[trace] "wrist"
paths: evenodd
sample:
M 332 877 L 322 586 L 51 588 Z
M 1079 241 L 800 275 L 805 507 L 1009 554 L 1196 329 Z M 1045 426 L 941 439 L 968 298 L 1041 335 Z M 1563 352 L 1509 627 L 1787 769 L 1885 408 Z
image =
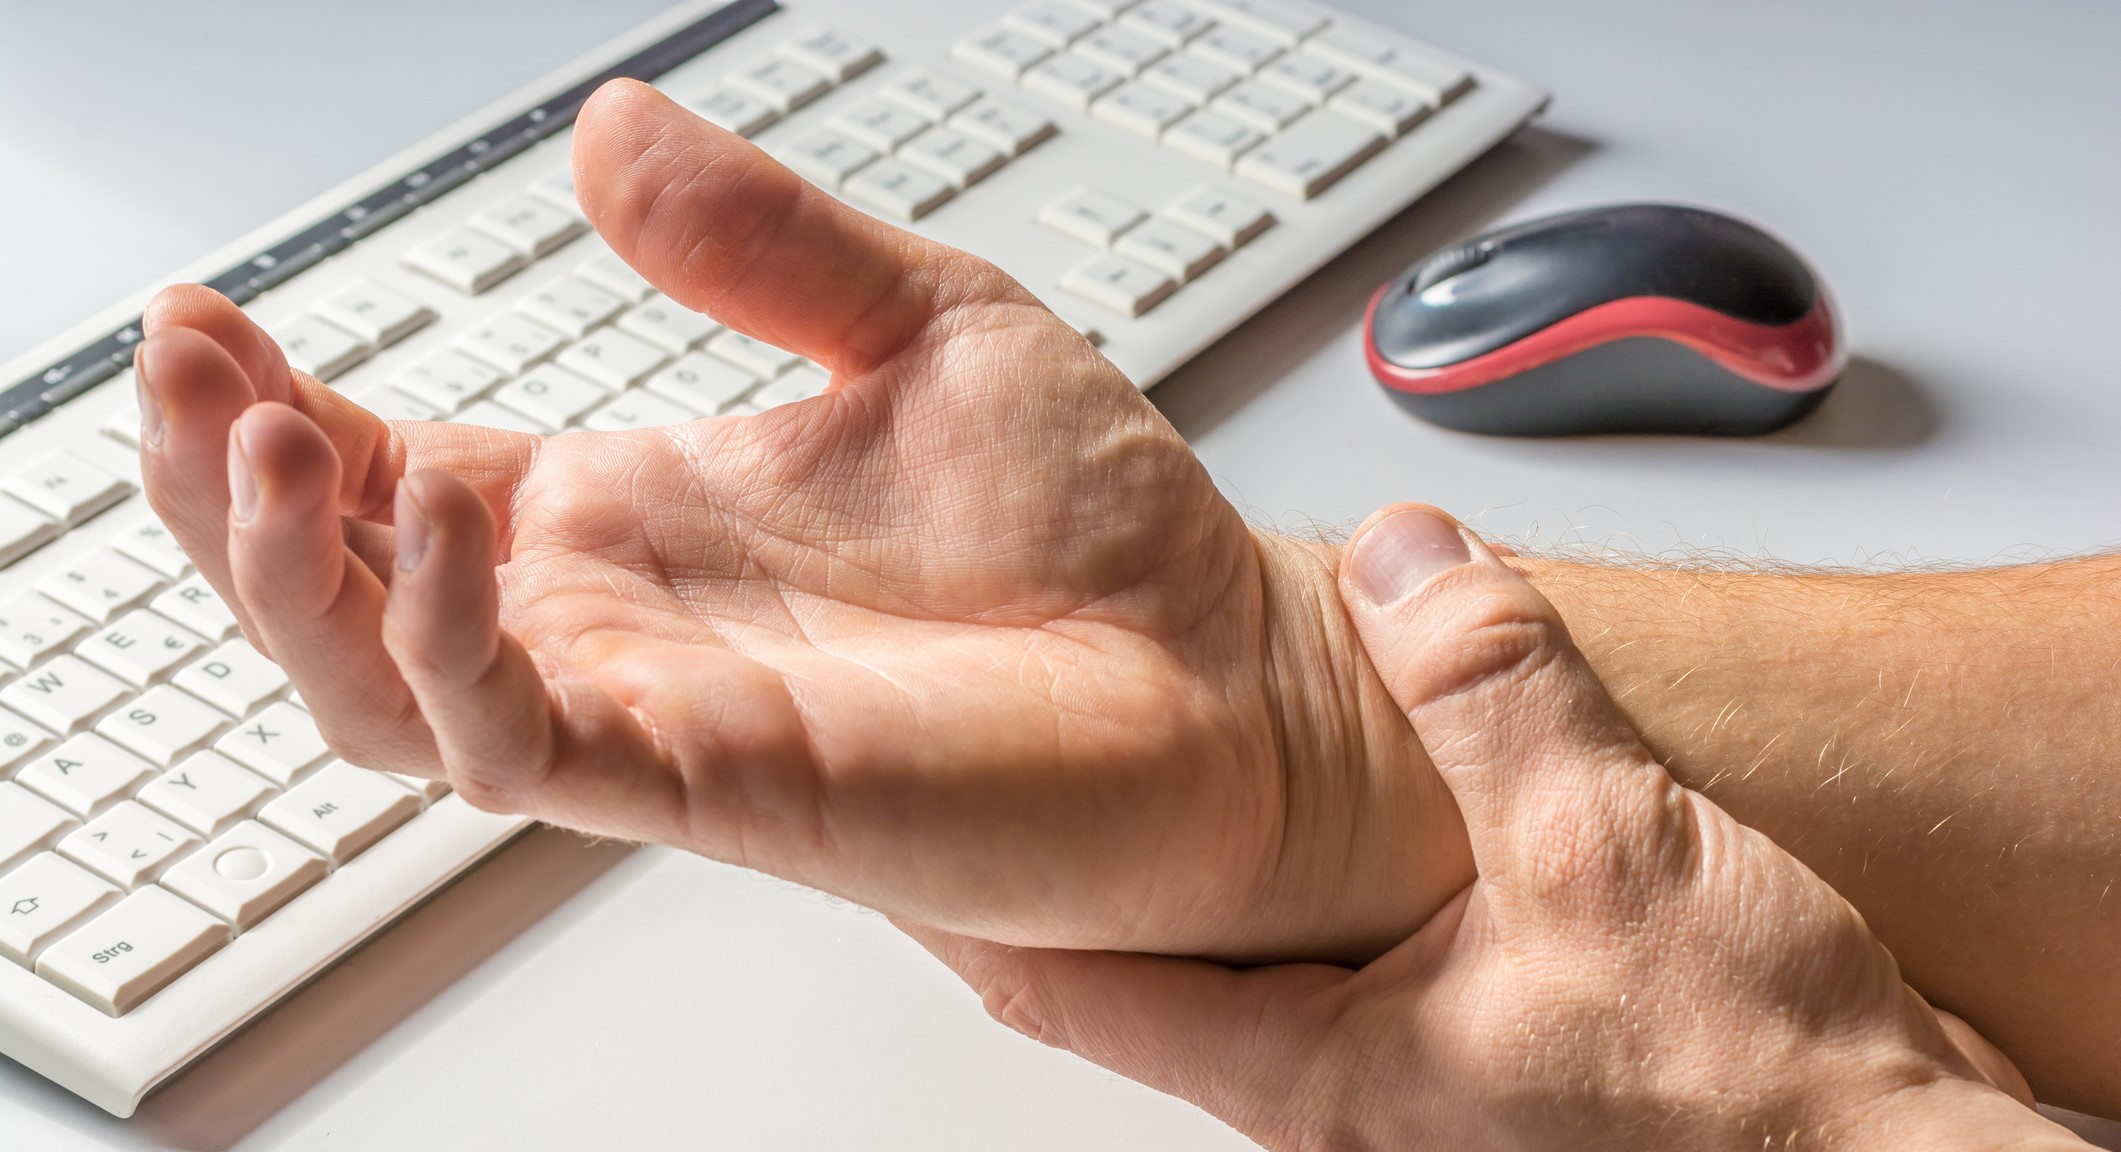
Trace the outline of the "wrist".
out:
M 1280 877 L 1269 902 L 1282 907 L 1290 925 L 1305 924 L 1277 949 L 1276 957 L 1364 963 L 1408 937 L 1473 879 L 1472 861 L 1458 810 L 1405 717 L 1370 664 L 1337 590 L 1340 547 L 1254 530 L 1263 608 L 1263 684 L 1285 779 L 1285 820 L 1291 829 L 1329 829 L 1339 843 L 1285 844 L 1284 859 L 1319 861 L 1303 872 Z

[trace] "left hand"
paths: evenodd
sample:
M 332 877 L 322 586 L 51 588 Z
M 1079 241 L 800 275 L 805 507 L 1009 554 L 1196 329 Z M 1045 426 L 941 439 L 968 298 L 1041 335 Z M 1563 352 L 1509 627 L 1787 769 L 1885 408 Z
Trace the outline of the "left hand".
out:
M 2016 1069 L 1961 1022 L 1926 1005 L 1853 909 L 1805 866 L 1672 779 L 1647 751 L 1577 652 L 1552 605 L 1470 534 L 1434 510 L 1409 505 L 1374 516 L 1344 553 L 1340 590 L 1365 646 L 1458 800 L 1471 836 L 1478 878 L 1406 942 L 1359 971 L 1313 964 L 1240 969 L 1170 957 L 1019 949 L 906 926 L 981 993 L 991 1012 L 1018 1030 L 1195 1103 L 1273 1148 L 1597 1149 L 2066 1148 L 2086 1147 L 2036 1114 Z

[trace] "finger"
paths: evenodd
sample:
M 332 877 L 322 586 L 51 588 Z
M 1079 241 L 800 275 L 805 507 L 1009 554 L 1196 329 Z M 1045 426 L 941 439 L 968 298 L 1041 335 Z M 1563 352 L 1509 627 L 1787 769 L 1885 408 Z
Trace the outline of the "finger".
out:
M 1692 843 L 1691 811 L 1683 792 L 1648 754 L 1574 646 L 1554 607 L 1458 522 L 1426 505 L 1400 505 L 1382 510 L 1364 524 L 1343 554 L 1340 591 L 1376 671 L 1409 718 L 1464 814 L 1477 868 L 1485 880 L 1543 868 L 1569 873 L 1662 850 L 1683 853 Z
M 535 814 L 565 825 L 594 824 L 605 832 L 672 842 L 679 834 L 685 799 L 676 779 L 653 768 L 660 758 L 629 713 L 600 690 L 587 688 L 555 695 L 522 645 L 499 627 L 496 524 L 479 493 L 446 472 L 423 471 L 407 476 L 397 489 L 397 572 L 390 586 L 383 638 L 434 733 L 442 765 L 465 799 L 483 808 Z
M 395 482 L 410 468 L 429 467 L 452 471 L 479 489 L 498 514 L 509 506 L 513 487 L 529 467 L 537 449 L 538 437 L 450 423 L 388 422 L 308 375 L 291 371 L 275 341 L 230 300 L 200 285 L 179 285 L 158 293 L 148 310 L 156 334 L 197 333 L 220 345 L 241 371 L 253 400 L 275 400 L 293 405 L 323 431 L 341 460 L 341 513 L 387 525 L 393 508 Z M 228 429 L 200 421 L 200 441 L 212 440 L 210 477 L 222 475 L 220 457 Z M 209 534 L 218 542 L 226 509 L 225 503 L 211 510 Z M 158 385 L 169 373 L 156 373 Z
M 989 265 L 860 213 L 809 184 L 743 139 L 706 122 L 644 84 L 618 79 L 597 90 L 575 121 L 574 164 L 579 198 L 586 212 L 614 251 L 670 296 L 741 331 L 820 361 L 837 372 L 860 373 L 892 357 L 953 300 L 980 293 L 1022 293 Z
M 222 345 L 198 330 L 169 326 L 148 335 L 136 352 L 136 378 L 142 415 L 141 466 L 150 505 L 203 575 L 221 592 L 254 642 L 260 640 L 230 581 L 227 557 L 229 492 L 227 463 L 230 426 L 257 399 L 243 367 Z
M 966 981 L 995 1020 L 1043 1044 L 1067 1050 L 1125 1077 L 1192 1102 L 1243 1131 L 1258 1136 L 1277 1119 L 1301 1113 L 1286 1102 L 1304 1096 L 1308 1074 L 1338 1012 L 1349 971 L 1331 966 L 1302 964 L 1239 970 L 1208 962 L 1129 953 L 1012 947 L 902 922 L 897 925 Z
M 283 352 L 273 340 L 230 300 L 202 284 L 181 284 L 161 290 L 150 302 L 143 316 L 143 329 L 150 338 L 162 330 L 179 327 L 195 330 L 222 346 L 239 366 L 260 400 L 291 401 L 291 371 Z
M 363 766 L 429 774 L 438 769 L 431 735 L 380 637 L 385 590 L 374 574 L 344 546 L 337 504 L 339 461 L 322 432 L 306 417 L 283 404 L 263 403 L 250 408 L 234 423 L 227 450 L 230 498 L 228 549 L 233 588 L 277 661 L 290 676 L 335 752 Z

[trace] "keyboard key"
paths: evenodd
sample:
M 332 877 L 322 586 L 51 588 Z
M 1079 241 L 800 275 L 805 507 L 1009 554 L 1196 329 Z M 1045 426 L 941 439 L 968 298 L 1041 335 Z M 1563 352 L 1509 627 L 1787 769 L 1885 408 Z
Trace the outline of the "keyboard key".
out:
M 538 322 L 562 333 L 571 339 L 579 339 L 592 329 L 608 321 L 625 307 L 626 301 L 617 295 L 576 277 L 562 276 L 547 282 L 514 304 L 516 310 Z
M 1282 54 L 1282 46 L 1275 42 L 1236 28 L 1219 27 L 1200 37 L 1190 45 L 1188 51 L 1210 61 L 1249 76 Z
M 1108 26 L 1089 34 L 1076 44 L 1076 50 L 1089 58 L 1132 77 L 1168 54 L 1168 49 L 1156 40 L 1125 28 Z
M 540 422 L 490 400 L 480 400 L 470 405 L 451 418 L 451 422 L 500 430 L 548 436 L 553 431 Z
M 730 75 L 726 83 L 732 89 L 760 100 L 783 116 L 810 103 L 831 89 L 832 85 L 824 76 L 810 69 L 783 59 L 767 59 L 753 64 Z
M 1212 111 L 1200 111 L 1189 116 L 1166 131 L 1161 141 L 1165 146 L 1228 170 L 1238 157 L 1264 141 L 1267 135 L 1253 127 Z
M 1119 238 L 1114 245 L 1115 252 L 1157 269 L 1181 283 L 1189 282 L 1223 259 L 1228 252 L 1218 241 L 1167 219 L 1153 218 L 1131 229 Z
M 304 782 L 267 804 L 261 811 L 259 820 L 327 858 L 335 866 L 342 865 L 421 810 L 421 801 L 383 775 L 336 760 Z
M 1258 77 L 1265 82 L 1284 88 L 1315 103 L 1321 103 L 1355 82 L 1358 77 L 1350 70 L 1311 54 L 1298 54 L 1278 59 L 1261 70 Z
M 594 333 L 562 350 L 554 362 L 614 392 L 633 386 L 668 361 L 669 355 L 653 343 L 624 331 L 608 329 Z
M 1006 159 L 1001 152 L 954 129 L 938 127 L 921 134 L 899 151 L 898 157 L 901 161 L 948 181 L 961 190 L 979 181 L 1000 168 Z
M 699 418 L 697 413 L 646 391 L 636 389 L 611 399 L 583 419 L 584 427 L 596 431 L 625 431 L 673 426 Z
M 748 138 L 777 121 L 781 115 L 773 105 L 756 97 L 724 88 L 715 91 L 693 102 L 691 106 L 702 118 L 737 135 Z
M 1002 18 L 1009 27 L 1057 48 L 1068 45 L 1097 27 L 1101 22 L 1098 17 L 1075 5 L 1054 0 L 1043 0 L 1020 7 Z
M 1119 22 L 1122 27 L 1156 40 L 1172 48 L 1177 48 L 1207 31 L 1214 25 L 1213 19 L 1194 7 L 1171 0 L 1145 0 L 1120 15 Z
M 163 583 L 159 574 L 110 550 L 102 549 L 79 556 L 71 563 L 46 575 L 37 585 L 37 590 L 59 604 L 96 622 L 105 622 L 141 603 L 154 593 Z
M 1210 106 L 1215 110 L 1269 133 L 1278 132 L 1293 123 L 1312 107 L 1310 101 L 1289 91 L 1256 80 L 1245 82 L 1218 97 Z
M 173 868 L 162 880 L 162 885 L 232 925 L 239 932 L 248 930 L 325 876 L 329 868 L 324 860 L 285 836 L 252 820 L 239 823 Z
M 103 433 L 132 449 L 139 449 L 140 413 L 136 403 L 128 403 L 109 418 L 102 426 Z
M 1312 115 L 1239 159 L 1234 168 L 1236 174 L 1292 197 L 1307 199 L 1320 193 L 1384 147 L 1385 137 L 1368 126 L 1325 111 Z
M 988 98 L 983 98 L 964 110 L 953 115 L 949 122 L 951 126 L 995 147 L 1008 156 L 1019 156 L 1057 132 L 1051 120 L 1038 113 Z
M 0 782 L 0 875 L 4 875 L 37 853 L 51 846 L 78 822 L 71 815 L 25 788 L 10 782 Z M 0 918 L 10 913 L 5 906 L 0 906 Z
M 10 711 L 0 708 L 0 771 L 4 771 L 46 747 L 53 741 L 51 734 Z
M 1087 110 L 1093 101 L 1125 82 L 1126 77 L 1117 71 L 1074 53 L 1063 53 L 1040 63 L 1026 72 L 1022 81 L 1024 89 L 1050 97 L 1079 110 Z
M 155 774 L 152 766 L 96 735 L 83 733 L 30 761 L 17 776 L 15 781 L 81 819 L 91 818 L 132 794 L 144 782 Z
M 0 490 L 69 527 L 80 524 L 133 493 L 133 484 L 65 450 L 49 453 L 35 463 L 0 480 Z
M 1124 257 L 1106 254 L 1068 272 L 1061 280 L 1062 289 L 1092 303 L 1129 317 L 1139 316 L 1169 296 L 1178 287 L 1174 280 L 1162 272 Z
M 764 410 L 822 395 L 830 384 L 830 375 L 810 365 L 800 365 L 760 389 L 751 399 L 751 403 Z
M 956 190 L 952 184 L 922 170 L 895 159 L 884 159 L 863 169 L 847 181 L 843 190 L 852 199 L 906 221 L 918 220 L 953 197 Z
M 86 727 L 101 713 L 131 693 L 126 685 L 73 656 L 60 655 L 0 690 L 0 702 L 37 724 L 66 736 Z
M 46 949 L 36 962 L 39 975 L 109 1015 L 121 1017 L 226 943 L 231 933 L 226 924 L 158 886 L 139 890 Z
M 423 805 L 429 805 L 450 793 L 451 787 L 447 780 L 422 778 L 403 774 L 386 772 L 384 775 L 406 788 L 422 800 Z
M 466 404 L 484 395 L 506 377 L 501 371 L 452 349 L 431 353 L 393 374 L 389 380 L 393 387 L 438 409 L 445 414 L 453 413 Z
M 514 313 L 501 313 L 458 335 L 453 343 L 456 348 L 511 375 L 517 375 L 554 353 L 566 342 L 565 336 L 558 331 Z
M 328 381 L 369 357 L 374 349 L 370 344 L 348 331 L 315 316 L 303 315 L 272 329 L 271 334 L 285 354 L 291 369 L 308 374 L 321 381 Z
M 1140 0 L 1071 0 L 1076 6 L 1086 8 L 1105 20 L 1115 19 Z
M 100 816 L 68 834 L 60 843 L 56 851 L 128 892 L 156 879 L 168 866 L 200 843 L 199 838 L 187 829 L 134 801 L 122 801 Z
M 286 692 L 288 681 L 283 669 L 259 653 L 244 639 L 237 638 L 222 644 L 175 675 L 173 683 L 233 717 L 241 717 Z
M 194 574 L 158 595 L 151 601 L 149 607 L 161 615 L 216 644 L 239 633 L 241 629 L 232 610 L 201 574 Z
M 278 787 L 287 787 L 330 756 L 330 750 L 307 712 L 289 702 L 277 703 L 226 733 L 213 747 L 216 752 L 261 775 Z
M 115 903 L 121 894 L 113 887 L 81 867 L 48 852 L 31 858 L 26 864 L 0 877 L 0 954 L 28 967 L 47 946 L 91 915 Z
M 994 27 L 959 42 L 950 50 L 954 59 L 1015 81 L 1032 66 L 1052 55 L 1054 46 L 1051 40 L 1006 27 Z
M 452 229 L 412 249 L 403 260 L 407 266 L 467 294 L 478 294 L 492 287 L 527 265 L 525 257 L 514 248 L 461 226 Z
M 580 214 L 559 209 L 528 195 L 516 195 L 473 214 L 466 223 L 474 229 L 531 258 L 543 257 L 587 230 L 588 225 Z
M 546 364 L 503 387 L 494 394 L 494 401 L 529 418 L 548 434 L 560 431 L 611 396 L 612 390 L 586 379 L 566 369 Z
M 1102 98 L 1093 106 L 1092 114 L 1098 118 L 1154 140 L 1159 138 L 1164 130 L 1194 110 L 1194 105 L 1179 96 L 1139 83 L 1130 83 Z
M 559 167 L 532 181 L 527 187 L 526 191 L 543 202 L 564 212 L 578 216 L 582 214 L 576 190 L 571 164 Z
M 1306 43 L 1306 50 L 1331 59 L 1369 77 L 1412 89 L 1432 105 L 1442 106 L 1472 90 L 1476 82 L 1470 71 L 1432 51 L 1400 40 L 1344 27 L 1336 27 Z
M 204 836 L 217 836 L 256 811 L 277 790 L 264 780 L 214 752 L 200 752 L 144 785 L 136 799 Z
M 1036 219 L 1041 225 L 1100 248 L 1109 247 L 1120 234 L 1147 218 L 1147 213 L 1138 206 L 1105 193 L 1086 188 L 1078 188 L 1041 210 Z
M 152 688 L 107 714 L 96 726 L 96 732 L 163 769 L 168 767 L 205 746 L 229 723 L 227 716 L 178 689 L 166 685 Z
M 1222 21 L 1239 25 L 1286 45 L 1292 45 L 1315 34 L 1328 25 L 1328 18 L 1314 11 L 1278 0 L 1199 0 L 1201 5 Z
M 841 83 L 882 62 L 884 58 L 881 48 L 867 40 L 824 29 L 814 29 L 778 46 L 779 54 L 797 64 L 811 69 L 835 83 Z
M 1331 110 L 1368 125 L 1389 137 L 1399 137 L 1430 116 L 1435 110 L 1428 102 L 1408 89 L 1372 80 L 1361 80 L 1334 96 L 1328 105 Z
M 751 372 L 763 379 L 769 379 L 800 362 L 802 357 L 735 331 L 725 331 L 708 342 L 708 349 L 713 355 Z
M 447 413 L 437 407 L 387 384 L 377 384 L 353 394 L 349 397 L 358 405 L 380 419 L 387 421 L 430 421 L 442 419 Z
M 901 74 L 880 90 L 879 95 L 933 120 L 941 120 L 967 107 L 982 95 L 980 89 L 953 78 L 922 70 Z
M 587 259 L 573 269 L 573 274 L 619 296 L 628 303 L 638 303 L 656 291 L 649 282 L 614 253 L 606 250 Z
M 313 309 L 319 316 L 371 345 L 381 347 L 393 344 L 435 320 L 437 313 L 419 300 L 363 278 L 319 302 Z
M 878 100 L 849 106 L 836 113 L 828 123 L 846 135 L 882 152 L 894 151 L 930 126 L 930 118 L 900 106 Z
M 135 523 L 112 540 L 112 546 L 121 553 L 171 579 L 181 578 L 191 571 L 189 560 L 167 527 L 157 517 L 149 516 Z
M 650 377 L 645 386 L 647 391 L 677 403 L 698 415 L 713 415 L 735 402 L 761 382 L 761 376 L 725 360 L 697 353 L 684 356 Z
M 649 342 L 673 355 L 680 355 L 690 351 L 721 330 L 722 326 L 710 317 L 687 308 L 659 293 L 628 311 L 618 319 L 617 325 L 620 329 Z
M 5 568 L 59 536 L 59 524 L 14 500 L 0 499 L 0 568 Z
M 129 613 L 91 635 L 75 651 L 80 657 L 139 689 L 158 682 L 205 647 L 204 640 L 153 612 L 141 609 Z
M 1201 105 L 1239 82 L 1243 78 L 1236 72 L 1193 54 L 1177 54 L 1160 61 L 1144 70 L 1140 79 L 1145 83 L 1165 90 Z
M 840 132 L 827 129 L 817 129 L 803 135 L 776 153 L 778 159 L 804 178 L 825 189 L 838 191 L 847 177 L 881 157 L 877 150 Z
M 0 658 L 17 668 L 27 668 L 68 647 L 92 626 L 88 621 L 40 596 L 25 593 L 0 604 Z

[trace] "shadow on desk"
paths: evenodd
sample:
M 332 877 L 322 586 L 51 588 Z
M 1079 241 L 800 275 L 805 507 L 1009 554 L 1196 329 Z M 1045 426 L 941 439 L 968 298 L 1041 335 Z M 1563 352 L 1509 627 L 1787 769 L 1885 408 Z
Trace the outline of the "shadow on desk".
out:
M 207 1152 L 231 1147 L 551 913 L 632 853 L 631 845 L 588 841 L 572 833 L 541 827 L 531 831 L 443 891 L 150 1096 L 130 1123 L 148 1140 L 162 1146 Z
M 1325 342 L 1341 339 L 1360 316 L 1379 285 L 1443 246 L 1494 226 L 1520 201 L 1596 148 L 1592 141 L 1535 125 L 1525 128 L 1422 197 L 1157 385 L 1149 396 L 1188 440 L 1203 434 L 1318 351 Z

